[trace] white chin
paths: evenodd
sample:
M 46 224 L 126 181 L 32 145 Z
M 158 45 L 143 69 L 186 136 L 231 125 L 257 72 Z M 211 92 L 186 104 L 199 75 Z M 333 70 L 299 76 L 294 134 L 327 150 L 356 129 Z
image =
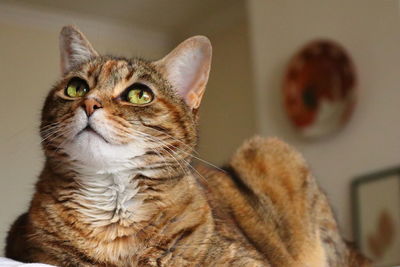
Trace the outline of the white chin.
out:
M 73 141 L 65 145 L 64 149 L 71 159 L 75 160 L 83 170 L 99 173 L 106 173 L 124 170 L 135 167 L 133 164 L 132 159 L 136 156 L 142 155 L 146 152 L 141 146 L 133 144 L 119 145 L 111 144 L 96 133 L 91 131 L 84 131 L 75 137 Z

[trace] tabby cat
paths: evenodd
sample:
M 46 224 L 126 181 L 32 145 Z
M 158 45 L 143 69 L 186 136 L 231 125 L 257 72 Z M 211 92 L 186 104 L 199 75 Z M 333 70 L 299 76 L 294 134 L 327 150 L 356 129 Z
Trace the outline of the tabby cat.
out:
M 39 262 L 62 266 L 365 266 L 369 263 L 341 238 L 330 207 L 325 196 L 318 187 L 302 157 L 290 147 L 279 140 L 256 137 L 246 142 L 236 153 L 225 170 L 200 166 L 195 169 L 190 165 L 196 151 L 198 111 L 208 78 L 211 60 L 211 46 L 207 37 L 195 36 L 185 41 L 160 61 L 150 62 L 139 58 L 129 59 L 99 55 L 80 31 L 73 26 L 66 26 L 61 31 L 60 40 L 62 76 L 47 96 L 43 109 L 40 129 L 46 161 L 36 186 L 36 190 L 27 213 L 20 216 L 12 226 L 7 239 L 6 256 L 24 262 Z

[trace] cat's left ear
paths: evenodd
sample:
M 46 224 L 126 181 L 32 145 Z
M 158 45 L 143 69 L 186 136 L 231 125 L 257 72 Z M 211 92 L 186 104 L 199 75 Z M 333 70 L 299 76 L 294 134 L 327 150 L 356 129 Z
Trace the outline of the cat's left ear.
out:
M 203 36 L 194 36 L 181 43 L 175 49 L 162 59 L 155 62 L 156 66 L 172 85 L 173 87 L 191 109 L 197 109 L 199 106 L 206 87 L 209 75 L 212 55 L 212 49 L 211 44 L 208 38 Z
M 87 39 L 79 29 L 72 25 L 68 25 L 63 27 L 60 33 L 59 41 L 60 43 L 61 66 L 61 70 L 62 74 L 64 74 L 71 70 L 72 67 L 88 60 L 91 58 L 99 56 Z

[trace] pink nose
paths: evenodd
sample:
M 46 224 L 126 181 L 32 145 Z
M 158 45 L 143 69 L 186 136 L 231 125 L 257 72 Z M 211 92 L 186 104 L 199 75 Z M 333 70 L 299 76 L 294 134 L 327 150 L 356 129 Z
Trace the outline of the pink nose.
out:
M 95 111 L 96 110 L 102 108 L 102 106 L 99 101 L 95 100 L 97 99 L 90 98 L 89 99 L 85 99 L 83 103 L 82 102 L 82 106 L 86 113 L 89 118 Z

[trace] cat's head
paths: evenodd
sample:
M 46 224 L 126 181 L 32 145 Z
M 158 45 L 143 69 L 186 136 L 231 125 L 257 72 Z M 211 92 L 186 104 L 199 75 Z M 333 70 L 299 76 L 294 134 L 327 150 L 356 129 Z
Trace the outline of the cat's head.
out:
M 60 36 L 61 64 L 62 77 L 48 94 L 42 113 L 41 133 L 45 152 L 48 158 L 71 162 L 81 167 L 105 172 L 114 170 L 147 166 L 158 163 L 179 161 L 181 163 L 189 161 L 197 140 L 197 132 L 196 128 L 197 112 L 209 75 L 211 60 L 211 46 L 209 40 L 202 36 L 195 36 L 183 42 L 169 54 L 160 60 L 152 62 L 136 58 L 130 59 L 99 55 L 80 31 L 73 26 L 67 26 L 62 29 Z

